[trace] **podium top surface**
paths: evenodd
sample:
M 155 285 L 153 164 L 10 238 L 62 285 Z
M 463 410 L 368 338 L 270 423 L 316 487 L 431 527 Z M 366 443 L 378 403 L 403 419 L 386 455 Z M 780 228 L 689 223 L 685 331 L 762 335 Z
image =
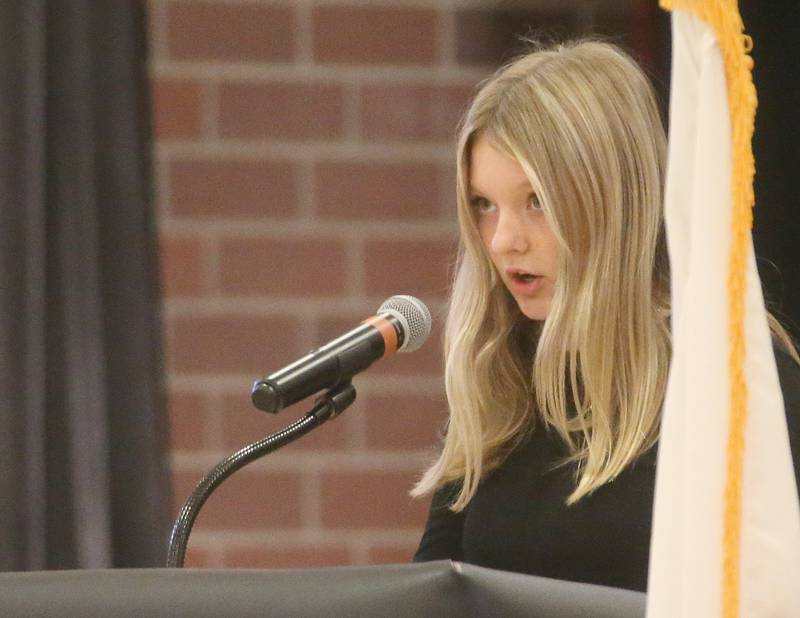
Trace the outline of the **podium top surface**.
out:
M 479 616 L 570 618 L 639 618 L 645 615 L 645 594 L 636 592 L 510 573 L 447 561 L 418 564 L 283 570 L 142 569 L 54 571 L 0 574 L 0 616 L 55 617 L 194 617 L 285 617 L 347 616 L 352 617 L 460 617 Z

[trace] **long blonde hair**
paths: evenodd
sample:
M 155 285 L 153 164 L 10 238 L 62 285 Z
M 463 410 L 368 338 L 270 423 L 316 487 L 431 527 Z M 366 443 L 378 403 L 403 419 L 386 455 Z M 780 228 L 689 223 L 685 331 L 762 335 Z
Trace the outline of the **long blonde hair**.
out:
M 658 110 L 649 82 L 633 60 L 611 44 L 581 41 L 531 53 L 504 67 L 483 85 L 462 122 L 458 146 L 457 200 L 461 242 L 445 332 L 445 379 L 450 417 L 442 454 L 413 490 L 417 496 L 454 479 L 462 483 L 451 508 L 461 510 L 469 502 L 484 474 L 497 466 L 540 420 L 556 430 L 569 448 L 578 470 L 577 485 L 567 502 L 573 502 L 615 477 L 624 467 L 655 443 L 669 360 L 667 260 L 661 230 L 661 202 L 666 142 Z M 559 245 L 559 269 L 550 313 L 544 323 L 532 323 L 522 315 L 488 259 L 469 206 L 469 153 L 477 134 L 489 135 L 493 143 L 518 161 L 539 192 L 545 214 Z
M 576 487 L 566 502 L 573 503 L 612 479 L 656 443 L 670 357 L 669 306 L 669 267 L 662 222 L 662 196 L 667 142 L 650 82 L 633 60 L 614 45 L 586 40 L 534 51 L 505 66 L 483 84 L 461 124 L 457 155 L 457 203 L 461 242 L 445 330 L 445 383 L 450 415 L 442 452 L 411 493 L 419 496 L 452 481 L 459 481 L 451 509 L 461 511 L 475 494 L 480 480 L 533 431 L 538 421 L 558 432 L 576 464 Z M 494 268 L 479 237 L 470 202 L 470 149 L 478 135 L 484 135 L 520 164 L 537 190 L 547 221 L 559 244 L 559 266 L 550 313 L 544 322 L 532 322 L 523 316 Z M 772 329 L 791 348 L 786 332 L 771 318 Z

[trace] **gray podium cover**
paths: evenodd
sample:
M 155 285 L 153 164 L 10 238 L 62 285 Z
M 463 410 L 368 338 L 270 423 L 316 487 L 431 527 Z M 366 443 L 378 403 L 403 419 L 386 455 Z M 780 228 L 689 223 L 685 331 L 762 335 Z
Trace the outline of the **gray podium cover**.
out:
M 69 618 L 252 617 L 431 617 L 580 618 L 639 618 L 645 615 L 645 596 L 641 593 L 504 572 L 448 561 L 419 564 L 284 570 L 233 570 L 155 569 L 50 571 L 0 574 L 0 617 Z

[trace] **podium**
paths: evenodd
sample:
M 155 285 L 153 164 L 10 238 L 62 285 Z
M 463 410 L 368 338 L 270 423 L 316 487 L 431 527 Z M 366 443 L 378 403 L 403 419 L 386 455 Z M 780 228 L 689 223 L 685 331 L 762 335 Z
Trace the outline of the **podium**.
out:
M 510 573 L 449 561 L 418 564 L 283 570 L 139 569 L 53 571 L 0 574 L 0 616 L 35 618 L 126 618 L 197 617 L 344 618 L 425 617 L 580 618 L 639 618 L 645 615 L 645 595 L 637 592 Z

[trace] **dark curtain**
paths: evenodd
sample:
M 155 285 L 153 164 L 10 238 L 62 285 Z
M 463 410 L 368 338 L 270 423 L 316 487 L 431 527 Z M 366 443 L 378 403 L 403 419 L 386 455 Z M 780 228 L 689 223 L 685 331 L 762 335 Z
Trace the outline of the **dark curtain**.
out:
M 754 0 L 743 0 L 739 6 L 748 32 L 753 38 L 754 79 L 758 93 L 758 106 L 753 144 L 757 166 L 755 182 L 756 204 L 754 215 L 754 240 L 760 273 L 770 308 L 781 321 L 789 327 L 795 337 L 800 337 L 800 112 L 800 6 L 795 2 L 758 2 Z
M 0 338 L 0 570 L 154 566 L 163 566 L 169 525 L 164 382 L 162 367 L 156 239 L 150 154 L 151 143 L 147 84 L 145 3 L 133 0 L 14 0 L 0 4 Z

